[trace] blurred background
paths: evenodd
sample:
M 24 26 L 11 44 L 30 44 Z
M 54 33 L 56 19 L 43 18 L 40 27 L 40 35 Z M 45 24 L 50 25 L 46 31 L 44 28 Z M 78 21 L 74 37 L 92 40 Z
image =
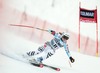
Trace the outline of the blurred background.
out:
M 29 40 L 33 42 L 40 43 L 40 44 L 45 42 L 46 41 L 50 40 L 53 36 L 47 32 L 39 30 L 32 28 L 27 27 L 13 26 L 12 26 L 8 24 L 21 25 L 36 27 L 43 29 L 49 30 L 50 29 L 54 30 L 57 32 L 69 32 L 70 34 L 70 39 L 68 40 L 69 48 L 73 51 L 79 52 L 81 53 L 90 55 L 95 56 L 100 56 L 100 0 L 74 0 L 76 1 L 70 0 L 0 0 L 0 35 L 1 39 L 3 38 L 1 36 L 3 36 L 1 33 L 3 33 L 4 32 L 6 34 L 4 31 L 6 31 L 19 36 L 25 39 Z M 79 20 L 80 16 L 79 17 L 80 11 L 79 7 L 81 6 L 81 8 L 90 9 L 90 10 L 97 9 L 97 23 L 88 23 L 82 22 Z M 79 36 L 79 23 L 80 25 L 80 37 Z M 98 29 L 96 29 L 96 26 L 98 22 Z M 2 44 L 2 41 L 0 41 L 0 44 Z M 97 36 L 97 32 L 98 30 L 98 34 Z M 80 43 L 79 41 L 79 37 L 80 39 Z

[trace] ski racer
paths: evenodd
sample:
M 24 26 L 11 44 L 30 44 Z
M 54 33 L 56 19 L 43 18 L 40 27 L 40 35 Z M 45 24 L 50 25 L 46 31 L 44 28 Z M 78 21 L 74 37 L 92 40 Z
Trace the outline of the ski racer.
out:
M 52 56 L 53 54 L 54 56 L 55 51 L 60 48 L 64 47 L 66 53 L 70 61 L 73 63 L 75 60 L 71 55 L 68 47 L 67 41 L 69 38 L 69 34 L 67 33 L 63 33 L 65 32 L 61 33 L 62 32 L 57 33 L 56 32 L 52 30 L 48 30 L 48 32 L 52 34 L 54 37 L 54 38 L 50 40 L 52 41 L 48 41 L 44 43 L 45 44 L 41 46 L 35 51 L 30 51 L 25 54 L 29 57 L 30 57 L 30 60 L 28 61 L 35 63 L 39 63 L 37 64 L 43 63 L 41 62 L 48 58 Z M 33 56 L 38 55 L 41 53 L 44 53 L 44 55 L 40 55 L 39 57 L 33 58 Z

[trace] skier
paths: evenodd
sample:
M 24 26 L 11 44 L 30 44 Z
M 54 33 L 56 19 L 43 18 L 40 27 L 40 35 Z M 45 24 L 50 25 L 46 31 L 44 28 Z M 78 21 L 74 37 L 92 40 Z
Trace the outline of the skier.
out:
M 67 40 L 69 39 L 69 34 L 67 33 L 62 32 L 64 33 L 62 33 L 58 32 L 60 33 L 56 33 L 56 32 L 52 30 L 48 30 L 49 34 L 50 32 L 54 37 L 51 41 L 47 41 L 44 45 L 39 47 L 36 51 L 30 51 L 25 54 L 32 59 L 28 60 L 32 63 L 32 62 L 35 63 L 39 64 L 43 62 L 41 61 L 43 61 L 53 55 L 54 55 L 55 51 L 60 48 L 64 47 L 65 50 L 67 55 L 72 63 L 76 60 L 72 57 L 68 48 Z M 43 53 L 43 51 L 45 55 L 42 55 L 38 57 L 34 58 L 32 57 L 38 55 L 41 53 Z

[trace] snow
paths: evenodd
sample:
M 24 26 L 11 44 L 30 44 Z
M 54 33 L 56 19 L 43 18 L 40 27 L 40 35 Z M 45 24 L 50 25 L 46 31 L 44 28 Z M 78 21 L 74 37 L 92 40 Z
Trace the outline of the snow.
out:
M 59 72 L 54 70 L 53 70 L 49 68 L 43 67 L 45 68 L 38 68 L 31 65 L 27 63 L 20 61 L 18 60 L 22 60 L 22 54 L 25 54 L 25 52 L 37 49 L 37 47 L 41 45 L 42 44 L 38 44 L 34 42 L 28 41 L 30 40 L 23 39 L 23 38 L 10 33 L 11 32 L 4 31 L 7 33 L 0 32 L 1 33 L 0 36 L 0 41 L 1 39 L 0 44 L 1 42 L 0 47 L 0 72 L 3 73 L 48 73 L 46 72 L 51 73 L 57 73 Z M 58 73 L 67 73 L 65 72 L 70 73 L 100 73 L 100 57 L 95 57 L 82 54 L 78 53 L 80 52 L 75 52 L 71 51 L 71 55 L 75 58 L 75 62 L 70 64 L 72 65 L 70 66 L 68 57 L 67 56 L 64 50 L 64 49 L 60 48 L 62 49 L 57 50 L 57 52 L 51 57 L 43 62 L 43 63 L 54 66 L 58 67 L 62 70 Z M 4 54 L 6 55 L 3 55 Z M 16 59 L 13 59 L 14 58 Z

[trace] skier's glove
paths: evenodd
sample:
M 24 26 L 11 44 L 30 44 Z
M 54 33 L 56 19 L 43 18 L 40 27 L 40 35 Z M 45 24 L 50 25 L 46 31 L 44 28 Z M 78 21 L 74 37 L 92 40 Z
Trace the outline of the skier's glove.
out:
M 54 32 L 54 30 L 50 30 L 49 28 L 48 32 L 51 32 L 49 33 Z
M 69 58 L 72 63 L 76 60 L 75 59 L 71 57 Z
M 48 32 L 54 35 L 55 35 L 56 32 L 53 30 L 48 30 Z

